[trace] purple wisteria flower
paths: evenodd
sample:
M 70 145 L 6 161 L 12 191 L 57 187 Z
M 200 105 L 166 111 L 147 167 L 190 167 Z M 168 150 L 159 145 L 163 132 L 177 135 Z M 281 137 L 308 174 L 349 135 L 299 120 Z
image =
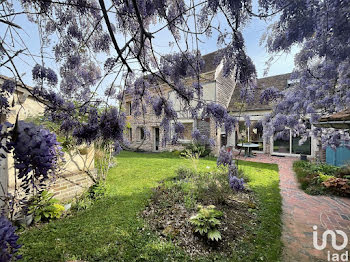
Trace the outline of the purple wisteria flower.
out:
M 224 147 L 223 146 L 220 150 L 219 157 L 217 159 L 217 166 L 219 167 L 220 165 L 225 166 L 229 166 L 231 165 L 233 161 L 232 156 L 232 152 L 226 151 L 228 150 Z
M 243 178 L 239 178 L 235 176 L 229 176 L 229 184 L 231 188 L 237 192 L 239 191 L 243 191 L 245 189 L 244 184 L 244 180 Z
M 275 101 L 279 98 L 281 97 L 280 91 L 277 88 L 273 87 L 269 87 L 265 89 L 261 92 L 260 99 L 260 103 L 263 104 L 267 104 L 271 102 Z
M 1 215 L 0 218 L 0 261 L 2 262 L 13 261 L 19 259 L 21 259 L 22 255 L 16 255 L 16 254 L 21 246 L 21 245 L 17 244 L 19 237 L 15 232 L 15 228 L 9 220 L 3 215 Z
M 18 178 L 22 179 L 22 185 L 24 190 L 28 193 L 33 187 L 38 187 L 34 183 L 34 181 L 42 182 L 50 177 L 50 175 L 54 175 L 58 167 L 58 163 L 62 155 L 60 144 L 57 142 L 56 135 L 48 130 L 36 125 L 32 123 L 28 123 L 20 120 L 15 127 L 16 134 L 8 144 L 7 146 L 9 149 L 13 149 L 14 160 L 15 160 L 14 166 L 18 171 Z

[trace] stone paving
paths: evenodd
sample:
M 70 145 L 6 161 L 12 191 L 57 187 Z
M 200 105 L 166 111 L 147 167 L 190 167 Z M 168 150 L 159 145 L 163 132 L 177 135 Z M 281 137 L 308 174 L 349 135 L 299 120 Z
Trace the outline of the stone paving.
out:
M 292 168 L 292 163 L 298 159 L 289 157 L 276 157 L 263 154 L 257 154 L 257 156 L 248 158 L 239 156 L 238 158 L 242 160 L 278 164 L 279 168 L 280 182 L 280 186 L 282 198 L 282 205 L 283 213 L 282 217 L 283 225 L 282 240 L 284 244 L 283 255 L 283 261 L 287 262 L 330 261 L 350 261 L 350 257 L 346 259 L 346 251 L 350 252 L 349 243 L 344 250 L 337 251 L 332 248 L 330 235 L 328 241 L 326 248 L 321 251 L 314 248 L 313 243 L 313 226 L 317 226 L 318 238 L 318 245 L 322 245 L 322 235 L 325 230 L 343 230 L 350 238 L 350 199 L 330 196 L 312 196 L 305 193 L 300 189 Z M 337 234 L 337 245 L 343 244 L 343 238 Z

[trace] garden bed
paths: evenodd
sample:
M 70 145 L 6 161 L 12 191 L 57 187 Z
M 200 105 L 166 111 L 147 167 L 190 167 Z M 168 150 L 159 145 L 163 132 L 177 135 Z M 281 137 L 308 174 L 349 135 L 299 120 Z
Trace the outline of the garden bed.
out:
M 306 161 L 297 161 L 293 163 L 293 168 L 297 176 L 301 188 L 307 193 L 313 195 L 335 195 L 339 196 L 350 197 L 350 165 L 342 167 L 338 167 L 326 164 L 320 163 L 314 163 Z
M 218 253 L 230 256 L 233 250 L 238 243 L 245 239 L 258 224 L 255 197 L 252 191 L 247 189 L 241 192 L 235 192 L 228 186 L 227 175 L 225 172 L 213 172 L 199 173 L 184 169 L 179 169 L 177 178 L 163 182 L 156 188 L 149 204 L 143 213 L 143 215 L 152 229 L 157 232 L 160 238 L 167 239 L 180 246 L 190 255 L 208 255 Z M 222 212 L 221 223 L 218 227 L 222 239 L 218 241 L 214 241 L 210 240 L 206 237 L 194 232 L 194 227 L 190 222 L 190 218 L 197 213 L 197 204 L 204 206 L 214 205 L 217 210 Z

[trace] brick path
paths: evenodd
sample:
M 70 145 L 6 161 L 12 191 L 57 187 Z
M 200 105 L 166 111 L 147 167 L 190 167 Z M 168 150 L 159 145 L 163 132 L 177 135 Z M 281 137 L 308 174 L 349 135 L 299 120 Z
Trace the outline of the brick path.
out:
M 350 254 L 350 243 L 343 251 L 337 251 L 331 248 L 331 244 L 330 237 L 328 237 L 328 243 L 326 247 L 323 251 L 316 250 L 313 246 L 313 227 L 315 224 L 318 228 L 319 245 L 322 243 L 321 238 L 322 233 L 327 229 L 334 230 L 343 230 L 350 239 L 350 199 L 337 197 L 321 196 L 314 196 L 308 195 L 299 189 L 297 180 L 292 169 L 292 163 L 297 159 L 286 157 L 274 157 L 263 154 L 257 154 L 257 156 L 252 158 L 239 157 L 240 159 L 249 161 L 279 164 L 280 185 L 282 200 L 283 216 L 282 214 L 283 228 L 282 239 L 284 244 L 283 261 L 287 262 L 328 261 L 328 252 L 341 254 L 348 250 Z M 338 234 L 338 244 L 341 245 L 343 240 Z M 339 259 L 333 261 L 343 261 Z

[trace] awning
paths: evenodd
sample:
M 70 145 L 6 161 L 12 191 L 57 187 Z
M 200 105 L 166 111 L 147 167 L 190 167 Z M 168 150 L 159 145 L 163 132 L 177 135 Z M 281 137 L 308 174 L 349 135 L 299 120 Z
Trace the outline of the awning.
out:
M 350 108 L 345 110 L 344 110 L 334 114 L 327 116 L 321 118 L 318 123 L 315 123 L 314 126 L 319 127 L 327 128 L 344 129 L 350 129 Z

